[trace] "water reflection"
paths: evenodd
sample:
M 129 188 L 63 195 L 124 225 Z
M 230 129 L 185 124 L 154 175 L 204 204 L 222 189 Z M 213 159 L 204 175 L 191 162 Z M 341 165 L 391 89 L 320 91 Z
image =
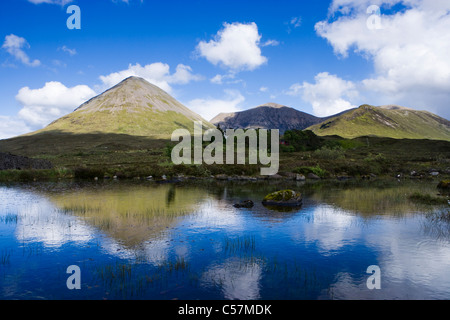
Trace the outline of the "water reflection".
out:
M 101 187 L 91 186 L 81 188 L 69 193 L 63 193 L 53 190 L 45 194 L 59 209 L 68 214 L 80 217 L 90 225 L 107 234 L 125 247 L 133 248 L 150 239 L 159 237 L 161 233 L 172 226 L 178 218 L 195 212 L 198 205 L 204 197 L 204 191 L 197 188 L 176 188 L 172 185 L 167 184 L 155 186 L 141 185 L 130 185 L 124 188 L 123 185 L 113 184 L 108 184 Z
M 0 187 L 0 262 L 6 267 L 1 269 L 0 288 L 0 297 L 20 299 L 20 292 L 31 292 L 35 295 L 42 294 L 42 287 L 33 280 L 37 273 L 54 284 L 46 286 L 49 298 L 72 297 L 69 292 L 62 290 L 59 280 L 66 276 L 63 268 L 50 270 L 50 266 L 62 266 L 82 263 L 86 283 L 82 294 L 92 293 L 91 298 L 126 298 L 171 299 L 175 298 L 198 299 L 406 299 L 450 299 L 450 251 L 449 224 L 440 208 L 419 206 L 409 201 L 408 195 L 417 191 L 432 193 L 435 187 L 426 184 L 376 185 L 363 186 L 330 184 L 248 183 L 161 184 L 147 183 L 108 182 L 87 184 L 64 183 L 23 186 Z M 304 198 L 303 206 L 291 212 L 277 212 L 264 207 L 260 201 L 267 193 L 289 188 L 300 191 Z M 378 265 L 382 272 L 382 290 L 368 290 L 366 269 L 370 265 Z M 254 200 L 255 206 L 250 209 L 235 209 L 232 204 L 246 199 Z M 27 248 L 31 253 L 33 244 L 42 244 L 39 255 L 20 254 Z
M 201 281 L 204 286 L 213 288 L 217 287 L 222 291 L 224 299 L 237 300 L 253 300 L 260 299 L 260 285 L 262 274 L 262 267 L 256 262 L 248 259 L 244 260 L 236 258 L 230 258 L 220 264 L 212 266 L 203 273 Z

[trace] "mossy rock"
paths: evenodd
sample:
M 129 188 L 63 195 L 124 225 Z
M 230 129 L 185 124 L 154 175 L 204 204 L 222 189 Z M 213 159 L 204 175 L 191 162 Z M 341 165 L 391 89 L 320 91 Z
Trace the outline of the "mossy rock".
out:
M 263 205 L 268 206 L 290 206 L 294 207 L 303 205 L 302 204 L 302 195 L 299 193 L 295 191 L 291 190 L 282 190 L 270 194 L 266 196 L 263 200 Z

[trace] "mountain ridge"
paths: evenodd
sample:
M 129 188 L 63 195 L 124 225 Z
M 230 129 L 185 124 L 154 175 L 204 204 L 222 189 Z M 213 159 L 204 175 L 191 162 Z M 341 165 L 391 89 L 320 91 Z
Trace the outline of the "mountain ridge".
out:
M 303 130 L 310 126 L 317 124 L 326 120 L 331 117 L 320 118 L 287 106 L 271 102 L 243 111 L 230 113 L 221 113 L 214 117 L 210 122 L 223 130 L 230 129 L 279 129 L 281 134 L 288 130 L 298 129 L 299 130 Z
M 311 130 L 320 136 L 335 135 L 350 139 L 365 136 L 374 136 L 398 139 L 419 139 L 442 140 L 450 141 L 450 121 L 427 111 L 422 111 L 394 105 L 380 106 L 363 105 L 358 108 L 337 116 L 330 118 L 326 121 L 306 128 Z

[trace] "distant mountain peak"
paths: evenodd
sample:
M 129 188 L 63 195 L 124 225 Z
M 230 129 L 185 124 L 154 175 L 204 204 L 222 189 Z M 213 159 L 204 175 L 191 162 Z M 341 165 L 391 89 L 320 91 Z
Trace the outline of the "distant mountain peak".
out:
M 312 115 L 287 106 L 271 102 L 270 102 L 248 110 L 231 113 L 221 113 L 211 120 L 212 123 L 223 130 L 230 129 L 278 129 L 282 135 L 285 131 L 295 129 L 302 130 L 310 126 L 324 121 L 327 118 L 319 118 Z
M 255 108 L 267 107 L 274 108 L 278 109 L 287 107 L 288 106 L 277 104 L 278 103 L 268 102 L 270 103 L 263 104 Z
M 175 129 L 183 128 L 193 131 L 194 121 L 200 121 L 208 128 L 212 129 L 213 125 L 183 105 L 162 89 L 141 78 L 133 76 L 125 79 L 108 90 L 84 103 L 72 113 L 55 121 L 41 131 L 60 131 L 74 133 L 86 133 L 101 132 L 148 136 L 170 136 Z

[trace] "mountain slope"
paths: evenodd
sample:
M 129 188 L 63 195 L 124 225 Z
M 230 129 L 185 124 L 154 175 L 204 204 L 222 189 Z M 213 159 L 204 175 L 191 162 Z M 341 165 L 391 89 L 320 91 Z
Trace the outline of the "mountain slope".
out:
M 377 107 L 368 105 L 363 105 L 359 108 L 329 119 L 319 124 L 314 125 L 308 128 L 320 136 L 333 135 L 337 135 L 346 138 L 354 138 L 362 136 L 375 136 L 399 139 L 419 139 L 442 140 L 450 141 L 450 121 L 429 112 L 415 110 L 393 105 Z
M 135 77 L 130 77 L 108 90 L 84 103 L 73 112 L 60 118 L 41 130 L 6 140 L 0 140 L 0 151 L 27 156 L 41 156 L 66 154 L 80 152 L 126 150 L 144 150 L 164 146 L 170 138 L 175 129 L 187 129 L 192 133 L 194 129 L 194 121 L 201 121 L 205 129 L 214 127 L 213 125 L 180 103 L 164 91 L 143 79 Z
M 140 136 L 169 137 L 175 129 L 184 128 L 193 131 L 193 121 L 202 121 L 205 126 L 209 128 L 214 127 L 201 117 L 184 106 L 164 91 L 143 79 L 135 77 L 130 77 L 100 95 L 93 98 L 82 105 L 72 113 L 55 121 L 45 128 L 31 134 L 53 131 L 76 133 L 107 133 L 124 134 Z
M 221 113 L 211 120 L 213 124 L 224 130 L 227 129 L 279 129 L 281 134 L 288 130 L 297 129 L 301 130 L 313 125 L 322 122 L 328 118 L 319 118 L 314 116 L 289 107 L 273 103 L 268 103 L 252 109 L 240 112 L 230 113 Z

